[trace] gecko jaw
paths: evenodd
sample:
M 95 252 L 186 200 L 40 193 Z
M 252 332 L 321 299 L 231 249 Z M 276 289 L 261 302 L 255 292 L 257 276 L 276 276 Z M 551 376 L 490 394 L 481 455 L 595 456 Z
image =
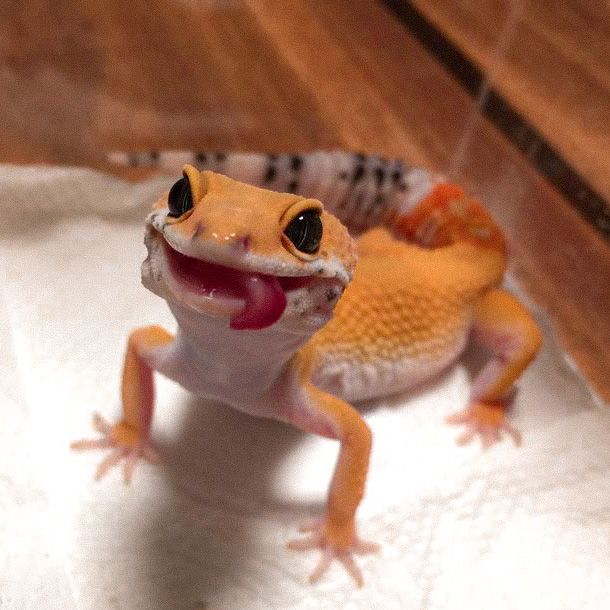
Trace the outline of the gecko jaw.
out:
M 284 277 L 240 270 L 183 254 L 172 247 L 167 241 L 163 239 L 165 259 L 172 278 L 182 289 L 210 304 L 228 310 L 231 328 L 238 330 L 264 328 L 276 322 L 282 315 L 288 303 L 289 293 L 308 286 L 317 279 L 311 276 Z

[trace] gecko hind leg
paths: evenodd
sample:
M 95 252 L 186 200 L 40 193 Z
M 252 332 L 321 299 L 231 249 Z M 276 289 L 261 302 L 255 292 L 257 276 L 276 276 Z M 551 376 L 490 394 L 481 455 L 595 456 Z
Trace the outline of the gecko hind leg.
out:
M 95 474 L 95 479 L 100 480 L 115 466 L 123 461 L 123 477 L 126 484 L 130 482 L 137 464 L 142 458 L 152 463 L 160 461 L 149 440 L 154 402 L 153 370 L 149 363 L 149 358 L 155 349 L 165 346 L 173 341 L 173 336 L 159 326 L 149 326 L 133 331 L 128 340 L 122 378 L 122 401 L 123 417 L 114 426 L 95 412 L 92 425 L 102 436 L 98 438 L 81 440 L 71 443 L 72 450 L 110 449 L 111 451 L 99 465 Z
M 469 406 L 464 410 L 445 418 L 448 423 L 466 425 L 466 431 L 456 440 L 461 444 L 467 443 L 479 435 L 485 448 L 499 441 L 503 433 L 508 433 L 517 446 L 521 441 L 521 436 L 508 420 L 506 413 L 515 392 L 514 384 L 539 351 L 542 341 L 541 331 L 524 306 L 512 295 L 502 289 L 494 289 L 487 293 L 478 304 L 475 309 L 472 337 L 474 341 L 492 352 L 492 357 L 473 381 Z

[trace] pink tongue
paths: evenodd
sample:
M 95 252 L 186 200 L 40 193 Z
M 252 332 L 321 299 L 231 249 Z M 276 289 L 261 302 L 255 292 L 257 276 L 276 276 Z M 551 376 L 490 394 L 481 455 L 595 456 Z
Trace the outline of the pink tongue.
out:
M 240 283 L 245 295 L 245 305 L 243 310 L 231 318 L 230 327 L 237 330 L 254 329 L 261 329 L 271 325 L 281 317 L 287 303 L 285 293 L 276 277 L 259 274 L 245 274 Z

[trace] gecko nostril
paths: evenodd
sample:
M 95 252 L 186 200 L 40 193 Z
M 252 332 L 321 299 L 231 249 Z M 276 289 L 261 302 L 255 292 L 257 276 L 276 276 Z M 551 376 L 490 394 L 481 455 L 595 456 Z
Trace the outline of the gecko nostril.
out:
M 237 250 L 242 253 L 246 253 L 250 251 L 252 246 L 252 239 L 250 234 L 245 235 L 237 237 L 236 236 L 232 242 L 232 246 Z
M 197 222 L 193 232 L 191 236 L 191 240 L 193 240 L 200 236 L 205 230 L 205 227 L 202 222 Z

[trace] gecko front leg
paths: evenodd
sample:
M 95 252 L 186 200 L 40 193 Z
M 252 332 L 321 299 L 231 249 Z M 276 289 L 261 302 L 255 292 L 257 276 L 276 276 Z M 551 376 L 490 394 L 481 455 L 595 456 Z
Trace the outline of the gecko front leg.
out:
M 321 549 L 322 555 L 310 578 L 311 583 L 318 581 L 335 558 L 341 562 L 360 587 L 363 583 L 362 572 L 353 558 L 354 554 L 372 553 L 378 550 L 378 545 L 360 539 L 356 531 L 355 514 L 364 492 L 372 441 L 371 431 L 361 416 L 352 406 L 336 397 L 321 390 L 309 382 L 304 382 L 303 389 L 304 403 L 293 409 L 282 419 L 303 430 L 338 440 L 342 443 L 329 490 L 325 515 L 301 527 L 300 531 L 307 533 L 306 537 L 288 542 L 288 547 L 295 550 Z
M 110 454 L 99 464 L 95 476 L 96 481 L 102 479 L 111 468 L 124 460 L 124 481 L 129 484 L 138 461 L 143 458 L 150 462 L 158 462 L 158 457 L 151 445 L 149 438 L 154 402 L 153 370 L 150 364 L 150 359 L 155 350 L 172 342 L 174 337 L 160 326 L 150 326 L 134 330 L 129 336 L 122 377 L 122 401 L 123 417 L 119 422 L 113 425 L 107 422 L 98 414 L 94 413 L 94 426 L 102 436 L 96 439 L 74 441 L 70 447 L 75 450 L 100 449 L 111 449 Z

